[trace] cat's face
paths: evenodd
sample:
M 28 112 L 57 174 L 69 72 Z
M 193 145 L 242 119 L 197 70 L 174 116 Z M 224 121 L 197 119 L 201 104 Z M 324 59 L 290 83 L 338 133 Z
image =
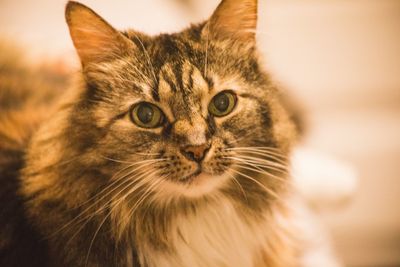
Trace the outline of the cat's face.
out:
M 272 138 L 268 103 L 264 100 L 263 91 L 255 87 L 255 81 L 247 80 L 245 72 L 252 71 L 240 59 L 233 56 L 220 60 L 226 63 L 223 68 L 219 67 L 222 62 L 209 60 L 207 77 L 202 70 L 202 62 L 192 63 L 192 58 L 180 54 L 155 69 L 158 84 L 155 87 L 150 75 L 146 81 L 136 76 L 136 72 L 147 73 L 152 66 L 144 63 L 143 69 L 138 68 L 127 70 L 131 64 L 114 67 L 110 73 L 105 72 L 91 85 L 96 86 L 96 98 L 108 100 L 104 102 L 100 100 L 91 106 L 99 128 L 107 124 L 108 130 L 98 149 L 104 157 L 132 163 L 143 161 L 147 166 L 141 171 L 154 175 L 152 182 L 163 180 L 163 187 L 173 188 L 183 194 L 198 194 L 206 192 L 221 184 L 231 177 L 235 154 L 231 148 L 274 145 Z M 159 61 L 156 55 L 150 55 L 151 61 Z M 211 57 L 222 51 L 209 51 Z M 232 69 L 226 69 L 228 63 Z M 203 53 L 200 48 L 196 53 Z M 153 46 L 158 46 L 156 41 Z
M 211 193 L 238 182 L 239 175 L 245 178 L 250 172 L 265 172 L 267 167 L 277 163 L 283 159 L 276 150 L 284 146 L 287 138 L 275 129 L 288 124 L 279 107 L 275 93 L 266 75 L 260 69 L 254 47 L 254 34 L 243 27 L 255 27 L 255 20 L 246 9 L 247 26 L 230 25 L 232 29 L 227 30 L 220 20 L 229 20 L 226 14 L 231 5 L 220 7 L 208 22 L 188 29 L 178 34 L 150 37 L 131 31 L 120 33 L 115 31 L 89 10 L 77 6 L 68 18 L 72 37 L 82 60 L 86 88 L 75 110 L 77 136 L 86 131 L 85 140 L 91 139 L 83 148 L 82 152 L 110 162 L 101 172 L 106 173 L 111 181 L 133 181 L 132 186 L 143 186 L 159 195 L 170 197 L 179 196 L 195 197 Z M 92 29 L 83 29 L 78 20 L 86 21 Z M 78 144 L 86 142 L 79 136 Z

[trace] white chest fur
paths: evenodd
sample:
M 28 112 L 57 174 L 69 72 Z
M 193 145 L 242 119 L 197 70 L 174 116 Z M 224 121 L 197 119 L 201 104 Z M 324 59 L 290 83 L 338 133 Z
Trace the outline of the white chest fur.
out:
M 246 267 L 254 266 L 254 262 L 263 248 L 267 243 L 268 228 L 265 223 L 255 223 L 240 217 L 240 216 L 231 203 L 227 200 L 222 199 L 221 201 L 204 209 L 193 215 L 177 218 L 170 230 L 170 238 L 174 252 L 157 252 L 146 249 L 142 251 L 142 255 L 149 267 L 206 267 L 213 266 Z

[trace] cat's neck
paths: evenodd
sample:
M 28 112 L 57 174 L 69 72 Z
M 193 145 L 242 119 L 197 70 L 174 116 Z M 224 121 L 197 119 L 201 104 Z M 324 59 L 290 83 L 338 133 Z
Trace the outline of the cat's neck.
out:
M 151 231 L 136 233 L 136 244 L 140 261 L 146 266 L 212 266 L 217 262 L 222 266 L 272 266 L 291 266 L 295 258 L 295 248 L 291 247 L 288 233 L 289 227 L 277 222 L 287 215 L 287 211 L 282 203 L 266 208 L 263 213 L 258 216 L 249 216 L 249 210 L 227 197 L 222 196 L 213 200 L 208 201 L 206 205 L 198 205 L 194 209 L 183 212 L 177 212 L 169 218 L 156 218 L 152 216 L 148 222 L 144 217 L 141 227 L 156 227 Z M 279 250 L 285 257 L 280 257 L 280 262 L 276 262 L 277 258 L 274 253 Z M 158 220 L 159 225 L 151 225 L 153 219 Z

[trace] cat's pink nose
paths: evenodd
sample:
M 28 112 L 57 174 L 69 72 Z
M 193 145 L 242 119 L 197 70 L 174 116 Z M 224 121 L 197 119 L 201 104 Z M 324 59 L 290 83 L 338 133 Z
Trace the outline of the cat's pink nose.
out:
M 181 149 L 181 153 L 187 158 L 193 161 L 200 162 L 203 160 L 210 147 L 208 144 L 201 144 L 203 145 L 191 146 L 187 146 Z

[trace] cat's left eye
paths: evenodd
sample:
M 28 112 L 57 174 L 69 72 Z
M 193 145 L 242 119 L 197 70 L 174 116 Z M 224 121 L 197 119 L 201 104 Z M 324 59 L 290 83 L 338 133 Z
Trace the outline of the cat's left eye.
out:
M 150 103 L 146 102 L 142 102 L 133 106 L 130 112 L 130 117 L 133 123 L 134 123 L 138 126 L 144 128 L 155 128 L 159 127 L 163 124 L 164 120 L 164 115 L 160 109 L 156 106 Z
M 236 106 L 237 98 L 235 94 L 231 91 L 224 91 L 214 96 L 209 105 L 208 109 L 211 114 L 217 117 L 220 117 L 225 116 L 232 112 L 235 106 Z

